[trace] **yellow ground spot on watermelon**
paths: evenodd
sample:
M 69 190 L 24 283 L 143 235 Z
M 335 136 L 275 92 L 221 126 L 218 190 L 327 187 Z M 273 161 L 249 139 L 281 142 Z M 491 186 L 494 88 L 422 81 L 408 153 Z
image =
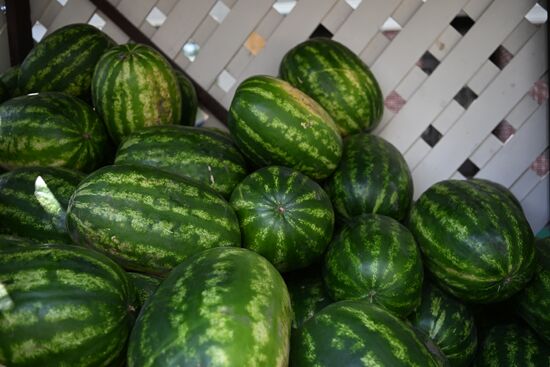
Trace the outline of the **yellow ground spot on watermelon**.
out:
M 13 331 L 19 328 L 24 327 L 29 327 L 34 325 L 38 323 L 39 319 L 38 315 L 40 311 L 41 303 L 34 303 L 32 309 L 28 308 L 23 310 L 17 310 L 2 312 L 2 317 L 0 317 L 0 330 L 7 332 Z
M 103 279 L 99 277 L 84 273 L 67 269 L 59 269 L 54 271 L 58 281 L 62 284 L 68 286 L 77 288 L 81 290 L 89 291 L 112 292 L 112 287 L 110 283 Z
M 8 285 L 9 292 L 20 291 L 29 291 L 40 287 L 49 284 L 49 280 L 47 278 L 47 273 L 48 273 L 46 269 L 34 269 L 30 270 L 22 270 L 15 273 L 12 273 L 11 277 L 13 281 L 12 285 Z
M 57 307 L 53 306 L 47 309 L 47 311 L 44 316 L 44 320 L 48 322 L 57 322 L 67 320 L 77 320 L 82 321 L 87 319 L 93 315 L 89 308 L 81 305 L 77 305 L 65 304 Z

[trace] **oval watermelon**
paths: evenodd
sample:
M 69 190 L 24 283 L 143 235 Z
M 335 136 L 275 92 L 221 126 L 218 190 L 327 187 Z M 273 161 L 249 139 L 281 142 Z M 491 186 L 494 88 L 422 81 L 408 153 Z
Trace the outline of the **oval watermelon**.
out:
M 15 248 L 23 248 L 34 245 L 39 244 L 39 243 L 27 238 L 3 234 L 0 234 L 0 250 L 7 250 Z
M 175 174 L 144 166 L 116 165 L 104 167 L 85 178 L 80 184 L 71 198 L 67 213 L 67 226 L 73 240 L 77 243 L 88 245 L 111 256 L 127 269 L 145 273 L 163 275 L 190 256 L 203 250 L 218 246 L 240 246 L 240 232 L 237 218 L 231 206 L 220 196 L 206 187 Z
M 312 99 L 286 82 L 269 76 L 254 76 L 245 80 L 238 86 L 231 104 L 228 119 L 229 129 L 241 151 L 257 166 L 280 165 L 295 169 L 315 179 L 320 179 L 328 177 L 336 167 L 342 154 L 342 141 L 337 129 L 329 115 Z
M 66 94 L 55 92 L 46 92 L 35 95 L 31 95 L 14 98 L 0 105 L 0 166 L 9 170 L 20 167 L 35 166 L 49 166 L 64 167 L 86 172 L 92 171 L 103 164 L 110 154 L 110 143 L 103 123 L 91 107 L 79 99 Z
M 280 65 L 280 74 L 282 78 L 314 99 L 331 115 L 343 136 L 359 132 L 364 130 L 371 131 L 377 126 L 382 116 L 384 108 L 381 90 L 375 78 L 369 69 L 361 59 L 344 45 L 331 39 L 323 38 L 314 38 L 301 43 L 286 53 Z
M 443 288 L 462 300 L 481 303 L 497 302 L 508 298 L 525 286 L 533 274 L 534 268 L 534 243 L 532 231 L 522 211 L 514 202 L 503 195 L 501 190 L 490 185 L 479 185 L 469 181 L 447 180 L 435 184 L 422 194 L 412 208 L 409 226 L 423 253 L 426 265 Z
M 62 92 L 85 99 L 89 98 L 92 75 L 96 64 L 104 52 L 115 45 L 114 41 L 104 33 L 95 27 L 88 24 L 70 24 L 59 29 L 47 36 L 30 51 L 21 65 L 18 83 L 21 94 L 25 94 L 37 92 L 55 91 Z
M 177 79 L 171 66 L 168 62 L 159 52 L 148 46 L 139 44 L 127 44 L 114 47 L 105 52 L 98 62 L 94 71 L 91 88 L 93 103 L 99 114 L 104 120 L 111 137 L 117 144 L 127 135 L 146 126 L 179 124 L 181 119 L 181 94 Z
M 311 264 L 320 258 L 331 239 L 334 223 L 334 213 L 329 198 L 320 186 L 308 177 L 287 167 L 272 166 L 263 168 L 251 174 L 238 184 L 231 196 L 230 202 L 238 217 L 241 229 L 243 246 L 257 252 L 266 258 L 281 272 L 302 268 Z
M 120 365 L 125 356 L 125 346 L 135 318 L 135 293 L 123 270 L 107 257 L 89 249 L 63 245 L 39 245 L 23 249 L 19 248 L 0 252 L 0 287 L 3 283 L 11 302 L 3 302 L 4 308 L 0 308 L 0 364 L 12 367 L 55 366 L 101 366 Z
M 198 99 L 196 91 L 194 86 L 187 76 L 184 75 L 184 73 L 176 69 L 174 71 L 177 78 L 178 84 L 180 88 L 182 104 L 182 108 L 181 125 L 194 126 L 198 109 Z
M 18 90 L 18 80 L 20 72 L 20 65 L 16 65 L 9 68 L 0 75 L 0 81 L 7 87 L 9 94 L 10 98 L 18 97 L 20 94 Z
M 176 267 L 158 288 L 154 296 L 143 308 L 130 337 L 128 353 L 128 367 L 171 366 L 252 366 L 281 367 L 288 366 L 289 341 L 292 313 L 289 296 L 282 277 L 268 261 L 252 251 L 238 248 L 214 248 L 196 255 Z

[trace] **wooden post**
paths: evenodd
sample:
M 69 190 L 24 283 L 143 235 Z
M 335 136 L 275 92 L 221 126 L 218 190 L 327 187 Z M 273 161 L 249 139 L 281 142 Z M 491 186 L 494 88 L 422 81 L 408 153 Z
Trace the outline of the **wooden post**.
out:
M 29 0 L 5 0 L 6 11 L 7 9 L 6 15 L 8 34 L 8 38 L 10 54 L 10 61 L 12 66 L 21 63 L 32 48 L 33 46 L 32 31 L 30 17 L 30 7 Z

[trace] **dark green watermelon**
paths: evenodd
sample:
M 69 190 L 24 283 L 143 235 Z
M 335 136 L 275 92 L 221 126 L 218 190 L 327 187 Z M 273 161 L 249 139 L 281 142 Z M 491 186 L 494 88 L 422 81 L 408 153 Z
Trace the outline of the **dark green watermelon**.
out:
M 280 74 L 282 78 L 314 99 L 331 115 L 343 136 L 360 132 L 364 130 L 371 131 L 377 126 L 382 116 L 384 108 L 381 90 L 375 78 L 365 63 L 355 54 L 341 43 L 325 38 L 314 38 L 301 43 L 286 53 L 280 65 Z
M 93 103 L 98 113 L 104 121 L 111 137 L 115 143 L 119 144 L 123 138 L 132 132 L 147 126 L 179 124 L 181 119 L 181 94 L 177 79 L 171 66 L 162 54 L 149 46 L 131 43 L 124 45 L 116 46 L 105 52 L 98 62 L 94 71 L 91 88 Z
M 101 168 L 83 180 L 71 198 L 67 213 L 67 227 L 73 240 L 77 243 L 90 246 L 109 255 L 129 270 L 158 275 L 163 275 L 190 256 L 209 248 L 220 246 L 240 246 L 240 233 L 238 220 L 231 206 L 220 196 L 208 188 L 181 176 L 146 166 L 115 165 Z
M 475 355 L 477 344 L 477 332 L 473 315 L 467 306 L 454 298 L 446 294 L 430 281 L 425 281 L 423 288 L 421 305 L 409 317 L 412 326 L 424 333 L 436 344 L 447 358 L 451 367 L 466 367 L 470 365 Z
M 95 27 L 88 24 L 70 24 L 55 31 L 47 36 L 30 51 L 21 65 L 18 83 L 21 94 L 51 91 L 62 92 L 85 99 L 89 99 L 92 75 L 96 64 L 104 52 L 115 45 L 114 41 L 104 33 Z
M 154 295 L 142 310 L 130 337 L 128 355 L 128 367 L 175 366 L 263 366 L 283 367 L 288 365 L 289 342 L 292 314 L 289 296 L 283 278 L 269 262 L 254 252 L 239 248 L 216 248 L 199 253 L 177 266 L 162 283 Z
M 443 288 L 462 300 L 481 303 L 497 302 L 507 299 L 524 287 L 531 277 L 535 267 L 533 234 L 522 210 L 510 199 L 506 198 L 498 188 L 462 180 L 446 180 L 435 184 L 421 195 L 412 208 L 409 226 L 424 255 L 424 263 Z
M 103 164 L 110 154 L 110 144 L 106 130 L 101 120 L 91 107 L 79 99 L 66 94 L 55 92 L 46 92 L 35 95 L 23 96 L 11 99 L 0 106 L 0 166 L 9 170 L 20 167 L 37 166 L 49 166 L 64 167 L 86 172 L 92 171 Z
M 5 250 L 9 250 L 15 248 L 23 248 L 34 245 L 39 244 L 39 242 L 36 242 L 30 239 L 21 237 L 3 234 L 0 234 L 0 251 Z
M 535 273 L 532 280 L 528 283 L 526 287 L 516 295 L 515 300 L 518 314 L 531 326 L 548 345 L 550 345 L 550 237 L 543 239 L 537 239 L 535 243 L 536 245 L 536 257 L 537 265 Z
M 198 109 L 198 99 L 196 91 L 194 86 L 190 80 L 184 74 L 184 73 L 176 69 L 174 69 L 180 89 L 182 104 L 182 109 L 181 124 L 188 126 L 194 126 Z
M 327 306 L 304 324 L 301 328 L 292 334 L 290 361 L 293 367 L 376 366 L 389 366 L 393 367 L 410 366 L 428 367 L 441 365 L 438 359 L 430 353 L 425 345 L 412 328 L 402 321 L 388 312 L 363 300 L 357 301 L 341 301 Z
M 138 307 L 141 308 L 145 303 L 155 292 L 161 282 L 159 278 L 149 275 L 139 273 L 131 272 L 126 272 L 129 279 L 133 284 L 136 291 L 137 296 L 138 300 Z
M 29 167 L 14 170 L 0 175 L 0 233 L 14 235 L 36 241 L 54 243 L 64 243 L 71 244 L 72 242 L 65 226 L 66 212 L 69 200 L 79 183 L 84 177 L 80 172 L 54 167 Z
M 338 167 L 326 183 L 327 192 L 331 198 L 337 213 L 344 218 L 350 218 L 365 213 L 373 213 L 385 215 L 400 221 L 407 217 L 412 200 L 413 192 L 413 183 L 410 171 L 402 155 L 395 147 L 385 140 L 377 136 L 366 134 L 356 134 L 345 139 L 343 156 Z
M 0 365 L 14 367 L 83 366 L 120 366 L 124 359 L 127 340 L 135 318 L 136 304 L 135 292 L 124 271 L 115 263 L 103 255 L 89 249 L 63 245 L 39 245 L 31 247 L 0 251 Z
M 374 303 L 386 309 L 399 317 L 405 317 L 420 305 L 423 276 L 423 271 L 420 252 L 411 233 L 405 227 L 395 220 L 389 217 L 373 214 L 365 214 L 351 220 L 333 239 L 325 256 L 323 271 L 324 282 L 330 295 L 334 300 L 361 299 Z
M 475 367 L 546 367 L 550 365 L 550 347 L 544 344 L 528 326 L 522 323 L 511 322 L 511 323 L 496 325 L 489 330 L 486 337 L 480 345 L 474 364 Z
M 232 135 L 242 152 L 258 167 L 273 165 L 280 165 L 295 169 L 315 179 L 323 179 L 330 175 L 336 167 L 342 154 L 342 142 L 336 126 L 329 115 L 312 99 L 285 81 L 268 76 L 254 76 L 245 80 L 238 86 L 231 104 L 228 119 L 228 125 Z
M 281 272 L 305 267 L 320 259 L 332 237 L 334 221 L 334 213 L 329 198 L 320 186 L 304 174 L 285 167 L 271 166 L 260 169 L 248 176 L 236 187 L 231 196 L 230 202 L 239 219 L 243 246 L 257 252 L 266 258 Z
M 9 94 L 11 98 L 19 96 L 20 94 L 18 90 L 18 81 L 20 70 L 20 66 L 16 65 L 9 68 L 0 75 L 0 81 L 8 88 Z
M 151 166 L 187 177 L 213 189 L 228 199 L 235 187 L 247 174 L 246 161 L 235 145 L 231 138 L 209 129 L 181 126 L 153 126 L 135 132 L 127 136 L 119 147 L 114 164 L 133 164 Z

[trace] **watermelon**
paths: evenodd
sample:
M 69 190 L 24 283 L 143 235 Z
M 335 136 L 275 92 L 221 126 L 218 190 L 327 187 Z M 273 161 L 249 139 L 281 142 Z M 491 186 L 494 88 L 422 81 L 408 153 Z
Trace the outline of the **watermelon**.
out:
M 315 179 L 323 179 L 330 175 L 339 162 L 342 152 L 342 141 L 335 124 L 323 108 L 306 95 L 286 82 L 269 76 L 254 76 L 245 80 L 238 86 L 231 104 L 228 119 L 229 129 L 241 151 L 257 166 L 280 165 L 295 169 Z
M 295 329 L 301 328 L 304 323 L 326 306 L 332 303 L 332 302 L 325 288 L 321 274 L 317 266 L 310 266 L 312 267 L 291 272 L 285 274 L 285 281 L 290 296 L 293 312 L 292 328 Z
M 133 284 L 136 291 L 137 296 L 138 300 L 138 308 L 140 309 L 145 303 L 155 292 L 161 282 L 159 278 L 149 275 L 139 273 L 131 272 L 127 272 L 127 276 Z
M 424 263 L 443 288 L 458 298 L 467 302 L 489 303 L 505 300 L 524 287 L 531 277 L 535 268 L 533 234 L 523 212 L 514 202 L 503 195 L 501 190 L 489 185 L 479 185 L 474 182 L 462 180 L 446 180 L 435 184 L 422 194 L 413 206 L 411 213 L 409 226 L 419 245 L 424 256 Z
M 473 315 L 467 306 L 440 290 L 436 285 L 429 281 L 425 281 L 422 292 L 422 301 L 420 306 L 409 318 L 412 326 L 424 333 L 432 340 L 433 340 L 447 358 L 451 367 L 466 367 L 470 365 L 474 357 L 477 345 L 477 333 Z
M 115 45 L 114 41 L 104 33 L 95 27 L 88 24 L 70 24 L 59 29 L 48 35 L 32 49 L 21 64 L 18 84 L 21 94 L 51 91 L 64 92 L 71 95 L 85 99 L 89 99 L 92 75 L 96 64 L 104 52 Z
M 535 274 L 533 278 L 522 291 L 518 293 L 515 299 L 518 314 L 531 326 L 548 345 L 550 345 L 550 237 L 543 239 L 537 239 L 536 243 L 537 265 Z
M 507 199 L 504 200 L 510 200 L 519 207 L 522 212 L 523 210 L 522 205 L 512 192 L 504 186 L 496 182 L 485 179 L 473 178 L 468 181 L 474 186 L 480 187 L 482 189 L 487 187 L 491 187 L 501 194 L 501 195 Z
M 313 366 L 319 367 L 350 366 L 390 366 L 394 367 L 407 366 L 441 366 L 437 358 L 433 356 L 412 328 L 390 313 L 364 300 L 348 301 L 334 303 L 326 307 L 306 322 L 300 329 L 292 334 L 290 360 L 292 367 Z
M 0 234 L 0 251 L 4 250 L 8 250 L 14 248 L 22 248 L 30 246 L 37 244 L 38 243 L 27 238 L 3 234 Z
M 299 44 L 286 53 L 280 65 L 280 74 L 282 78 L 314 99 L 330 114 L 343 136 L 360 132 L 373 130 L 378 124 L 382 116 L 384 107 L 382 94 L 379 85 L 370 70 L 360 58 L 345 46 L 338 42 L 325 38 L 313 38 Z
M 6 100 L 9 99 L 10 95 L 10 93 L 8 88 L 1 80 L 0 82 L 0 104 Z
M 11 302 L 4 300 L 4 307 L 0 309 L 0 364 L 12 367 L 35 366 L 116 366 L 123 362 L 126 343 L 135 318 L 135 293 L 124 272 L 118 265 L 103 255 L 88 249 L 64 245 L 39 245 L 34 247 L 10 250 L 0 252 L 0 281 Z
M 72 243 L 65 226 L 66 211 L 70 197 L 79 183 L 84 177 L 80 172 L 54 167 L 28 167 L 18 169 L 0 175 L 0 233 L 14 235 L 37 241 L 53 243 Z
M 399 317 L 404 317 L 411 313 L 421 303 L 421 290 L 423 278 L 423 270 L 420 252 L 411 233 L 405 227 L 395 220 L 389 217 L 373 214 L 365 214 L 350 221 L 335 237 L 331 243 L 324 260 L 323 277 L 329 294 L 334 300 L 363 299 L 381 306 Z
M 198 99 L 196 91 L 194 86 L 188 77 L 184 73 L 179 70 L 175 69 L 174 71 L 180 88 L 182 105 L 181 125 L 194 126 L 198 109 Z
M 238 216 L 242 235 L 243 246 L 257 252 L 266 258 L 281 272 L 303 268 L 320 259 L 332 237 L 334 221 L 334 213 L 328 196 L 318 184 L 305 175 L 286 167 L 270 166 L 256 171 L 239 183 L 231 195 L 230 203 Z
M 222 195 L 228 198 L 236 185 L 247 175 L 246 161 L 230 138 L 209 129 L 173 125 L 171 126 L 158 126 L 148 127 L 128 135 L 119 147 L 114 164 L 131 164 L 151 166 L 187 177 L 208 186 Z
M 292 313 L 288 292 L 281 276 L 269 262 L 254 252 L 239 248 L 215 248 L 199 253 L 177 266 L 163 282 L 141 312 L 130 337 L 128 352 L 128 367 L 171 366 L 243 366 L 283 367 L 288 365 L 289 341 Z
M 474 364 L 475 367 L 498 367 L 502 366 L 519 367 L 528 366 L 539 367 L 545 367 L 550 365 L 550 347 L 537 338 L 536 334 L 524 324 L 514 322 L 497 325 L 490 329 L 485 339 L 480 345 Z
M 46 92 L 35 95 L 31 95 L 14 98 L 0 105 L 0 166 L 10 170 L 18 167 L 35 166 L 49 166 L 64 167 L 86 172 L 92 171 L 104 163 L 108 156 L 110 147 L 107 133 L 103 124 L 99 117 L 90 106 L 77 98 L 59 92 Z
M 344 141 L 344 150 L 342 158 L 338 167 L 326 183 L 326 189 L 339 216 L 350 218 L 365 213 L 375 213 L 385 215 L 400 221 L 406 218 L 412 201 L 413 191 L 413 182 L 408 166 L 400 152 L 392 145 L 382 138 L 372 135 L 362 133 L 347 137 Z
M 20 94 L 18 90 L 18 81 L 20 70 L 20 66 L 16 65 L 9 68 L 0 75 L 0 81 L 8 88 L 9 94 L 11 98 L 19 96 Z
M 127 135 L 146 126 L 178 124 L 181 118 L 181 94 L 176 76 L 167 60 L 157 51 L 149 46 L 138 44 L 127 44 L 114 47 L 103 54 L 96 66 L 93 76 L 91 89 L 92 93 L 93 104 L 105 123 L 112 139 L 117 144 Z
M 67 226 L 71 236 L 76 243 L 87 245 L 107 254 L 129 270 L 151 274 L 163 275 L 190 256 L 205 249 L 220 246 L 240 246 L 240 232 L 237 218 L 231 206 L 220 196 L 206 187 L 175 174 L 144 166 L 116 165 L 101 168 L 84 179 L 77 188 L 70 200 L 67 215 Z

